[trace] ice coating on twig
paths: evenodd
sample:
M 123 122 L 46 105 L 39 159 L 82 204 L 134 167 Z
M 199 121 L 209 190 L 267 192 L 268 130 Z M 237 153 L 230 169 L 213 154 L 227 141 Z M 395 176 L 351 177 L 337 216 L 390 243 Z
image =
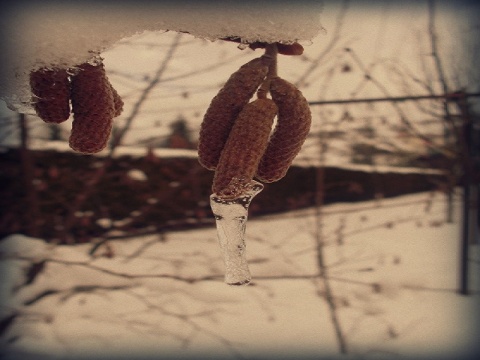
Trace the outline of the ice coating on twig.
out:
M 215 217 L 219 243 L 225 266 L 225 282 L 230 285 L 246 285 L 251 281 L 251 277 L 246 256 L 245 232 L 248 215 L 248 208 L 252 200 L 258 193 L 262 191 L 264 186 L 260 183 L 253 180 L 244 187 L 242 193 L 234 198 L 227 198 L 219 196 L 215 193 L 210 196 L 210 204 Z

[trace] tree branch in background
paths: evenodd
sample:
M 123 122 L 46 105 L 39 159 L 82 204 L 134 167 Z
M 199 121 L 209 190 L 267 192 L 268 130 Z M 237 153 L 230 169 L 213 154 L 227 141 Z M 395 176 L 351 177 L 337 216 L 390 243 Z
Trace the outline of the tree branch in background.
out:
M 91 177 L 85 185 L 83 191 L 79 192 L 68 209 L 68 213 L 65 217 L 61 231 L 61 238 L 62 242 L 68 242 L 70 236 L 69 231 L 76 221 L 76 212 L 80 210 L 82 206 L 94 191 L 96 186 L 100 181 L 111 164 L 114 153 L 117 148 L 121 143 L 125 135 L 130 128 L 134 120 L 137 116 L 141 107 L 148 97 L 153 88 L 161 81 L 162 76 L 167 68 L 180 42 L 182 36 L 179 32 L 175 37 L 172 42 L 168 51 L 153 78 L 141 93 L 130 114 L 127 118 L 124 127 L 113 137 L 109 152 L 102 164 Z
M 431 55 L 433 58 L 438 78 L 442 88 L 442 92 L 449 95 L 450 91 L 447 81 L 438 49 L 437 37 L 435 29 L 435 0 L 429 0 L 428 5 L 428 19 L 429 23 L 428 27 L 429 35 L 431 43 Z M 448 131 L 449 130 L 454 134 L 457 144 L 460 139 L 460 134 L 453 121 L 447 101 L 443 103 L 444 108 L 444 112 L 446 124 L 450 126 L 450 129 L 445 129 L 445 140 L 448 140 L 449 136 Z
M 325 56 L 329 54 L 334 47 L 338 42 L 340 38 L 341 34 L 341 30 L 343 26 L 345 17 L 349 6 L 349 0 L 344 0 L 342 3 L 341 9 L 337 17 L 335 24 L 336 24 L 330 41 L 323 50 L 305 71 L 297 80 L 294 84 L 299 88 L 305 85 L 307 79 L 311 74 L 315 70 L 316 70 L 320 63 L 324 60 Z
M 125 135 L 130 128 L 133 121 L 139 113 L 140 109 L 148 97 L 150 93 L 156 86 L 160 82 L 163 75 L 173 57 L 173 56 L 179 45 L 182 35 L 180 32 L 175 37 L 167 53 L 164 58 L 162 63 L 155 74 L 153 78 L 143 90 L 138 100 L 134 105 L 130 115 L 126 118 L 124 127 L 115 134 L 111 142 L 109 156 L 112 156 L 114 152 L 118 145 L 120 145 Z
M 431 54 L 434 60 L 438 79 L 442 87 L 443 94 L 449 94 L 449 89 L 438 50 L 437 37 L 435 29 L 435 0 L 429 0 L 428 5 L 428 28 L 431 45 Z M 462 147 L 461 129 L 457 129 L 451 115 L 448 102 L 446 100 L 443 104 L 444 116 L 444 136 L 445 146 L 454 143 L 457 151 L 457 161 L 460 155 L 458 152 Z M 456 173 L 456 169 L 453 166 L 445 171 L 452 173 L 453 180 L 447 194 L 449 204 L 447 212 L 447 222 L 453 222 L 453 187 L 459 174 Z M 454 138 L 452 142 L 452 134 Z
M 21 163 L 23 176 L 21 177 L 24 183 L 26 207 L 23 219 L 27 225 L 27 234 L 34 237 L 38 236 L 39 204 L 37 193 L 34 182 L 34 167 L 32 154 L 28 147 L 28 126 L 25 114 L 19 114 L 20 136 L 21 140 L 20 145 Z
M 392 102 L 392 107 L 396 110 L 400 117 L 401 122 L 404 124 L 411 134 L 418 138 L 423 140 L 429 147 L 447 156 L 451 156 L 448 148 L 445 148 L 434 143 L 431 138 L 421 133 L 415 125 L 411 122 L 406 114 L 401 107 L 397 102 Z M 352 58 L 363 72 L 366 80 L 372 83 L 383 93 L 385 97 L 393 98 L 391 94 L 383 84 L 374 77 L 373 77 L 371 73 L 366 67 L 355 52 L 351 48 L 344 49 Z
M 324 218 L 323 211 L 325 192 L 325 171 L 323 166 L 316 168 L 316 173 L 315 216 L 316 223 L 314 236 L 315 242 L 315 251 L 319 275 L 319 279 L 315 279 L 315 284 L 320 281 L 324 288 L 316 290 L 320 296 L 324 296 L 328 306 L 332 323 L 337 341 L 340 354 L 347 354 L 347 347 L 346 338 L 343 331 L 338 317 L 337 306 L 333 293 L 328 272 L 329 267 L 326 265 L 324 248 L 326 244 L 326 240 L 324 235 L 323 224 Z M 327 140 L 321 132 L 318 137 L 320 152 L 320 163 L 325 163 L 326 143 Z

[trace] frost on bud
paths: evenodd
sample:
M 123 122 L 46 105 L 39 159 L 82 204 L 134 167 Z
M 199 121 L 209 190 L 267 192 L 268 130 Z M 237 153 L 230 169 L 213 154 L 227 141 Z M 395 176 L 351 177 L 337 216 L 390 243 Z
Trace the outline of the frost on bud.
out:
M 270 88 L 270 92 L 273 100 L 278 107 L 278 118 L 277 123 L 266 150 L 259 164 L 256 176 L 260 181 L 267 183 L 278 181 L 285 176 L 292 162 L 300 150 L 309 132 L 311 124 L 311 114 L 308 103 L 302 94 L 294 85 L 278 77 L 271 79 Z
M 48 123 L 61 123 L 68 119 L 70 115 L 70 85 L 67 71 L 63 69 L 49 69 L 44 68 L 30 72 L 30 85 L 33 96 L 33 106 L 38 116 L 44 121 Z
M 109 138 L 113 123 L 113 118 L 121 113 L 123 103 L 118 95 L 109 82 L 104 69 L 103 64 L 95 65 L 86 63 L 78 66 L 78 73 L 72 77 L 71 88 L 72 111 L 74 115 L 71 134 L 69 141 L 70 147 L 76 151 L 88 154 L 97 153 L 105 148 Z
M 245 64 L 232 74 L 219 92 L 212 100 L 205 114 L 201 127 L 200 132 L 198 149 L 199 161 L 201 165 L 210 170 L 214 170 L 217 166 L 222 151 L 228 138 L 235 121 L 240 112 L 252 97 L 256 90 L 260 86 L 268 71 L 268 65 L 271 60 L 265 57 L 261 57 L 252 60 Z
M 277 107 L 271 99 L 263 98 L 259 98 L 250 103 L 245 106 L 238 116 L 236 120 L 221 154 L 215 173 L 212 189 L 214 193 L 225 198 L 233 198 L 241 195 L 242 188 L 242 184 L 249 184 L 252 180 L 257 170 L 258 165 L 267 145 L 274 119 L 277 113 Z

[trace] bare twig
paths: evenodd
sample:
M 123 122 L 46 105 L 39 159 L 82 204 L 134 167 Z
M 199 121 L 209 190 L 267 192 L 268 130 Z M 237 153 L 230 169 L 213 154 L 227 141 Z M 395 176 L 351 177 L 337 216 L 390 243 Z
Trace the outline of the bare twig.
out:
M 428 28 L 431 44 L 431 50 L 435 65 L 438 77 L 438 81 L 440 81 L 444 94 L 449 94 L 449 88 L 438 50 L 437 37 L 435 29 L 435 0 L 429 0 L 428 5 L 428 19 L 429 23 Z M 444 120 L 445 124 L 444 133 L 445 144 L 448 145 L 451 141 L 451 135 L 455 135 L 453 140 L 458 150 L 461 151 L 462 144 L 461 129 L 458 129 L 454 122 L 450 112 L 449 105 L 446 101 L 443 104 L 445 118 Z M 452 199 L 452 188 L 447 194 L 450 206 L 447 209 L 447 222 L 453 222 L 453 206 L 451 205 Z M 452 172 L 453 168 L 445 170 Z M 455 177 L 455 173 L 451 175 Z
M 180 43 L 182 35 L 181 33 L 177 33 L 171 45 L 160 66 L 154 76 L 143 90 L 139 98 L 132 108 L 131 113 L 127 116 L 124 127 L 116 133 L 111 142 L 109 156 L 113 155 L 118 145 L 120 144 L 128 130 L 129 130 L 133 121 L 137 116 L 140 110 L 144 103 L 147 99 L 150 93 L 157 85 L 161 81 L 162 77 L 168 66 L 172 58 Z
M 339 40 L 341 35 L 341 31 L 344 23 L 344 19 L 346 15 L 349 5 L 349 0 L 343 0 L 341 8 L 336 20 L 336 24 L 331 38 L 328 44 L 324 49 L 317 57 L 297 80 L 294 84 L 298 87 L 301 87 L 305 85 L 307 79 L 312 73 L 319 65 L 324 59 L 326 55 L 328 55 L 337 44 Z
M 442 147 L 434 143 L 430 137 L 425 135 L 411 122 L 406 114 L 403 110 L 401 106 L 395 101 L 391 102 L 393 108 L 396 110 L 399 115 L 401 121 L 412 135 L 424 141 L 430 148 L 434 149 L 440 153 L 444 154 L 448 156 L 449 154 L 444 147 Z M 376 79 L 363 63 L 356 53 L 352 49 L 348 48 L 346 50 L 364 73 L 365 79 L 373 84 L 383 93 L 386 98 L 393 98 L 388 90 L 381 82 Z
M 323 212 L 322 214 L 324 200 L 325 186 L 324 176 L 325 176 L 323 167 L 317 167 L 316 192 L 316 229 L 315 233 L 316 249 L 316 257 L 319 274 L 323 287 L 323 292 L 330 311 L 330 316 L 338 344 L 340 354 L 347 354 L 347 345 L 345 336 L 337 314 L 337 308 L 330 282 L 328 271 L 328 267 L 325 261 L 323 227 Z M 320 156 L 321 162 L 325 162 L 325 149 L 323 137 L 321 134 L 319 137 Z
M 19 119 L 21 143 L 20 152 L 21 150 L 21 162 L 23 175 L 22 179 L 26 190 L 26 194 L 27 206 L 25 210 L 25 216 L 24 220 L 27 224 L 27 231 L 29 236 L 38 236 L 39 205 L 37 190 L 33 181 L 34 179 L 34 172 L 33 155 L 28 146 L 28 126 L 26 116 L 25 114 L 19 114 Z

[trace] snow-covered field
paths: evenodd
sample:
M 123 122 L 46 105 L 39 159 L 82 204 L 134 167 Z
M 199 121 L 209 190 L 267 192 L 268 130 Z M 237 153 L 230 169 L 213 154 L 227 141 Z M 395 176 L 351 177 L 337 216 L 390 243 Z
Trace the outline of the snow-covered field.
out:
M 424 193 L 356 204 L 337 204 L 324 207 L 320 214 L 313 209 L 260 218 L 250 218 L 247 225 L 247 250 L 253 282 L 250 286 L 231 287 L 223 283 L 223 266 L 214 228 L 116 240 L 103 245 L 92 256 L 88 254 L 93 245 L 59 246 L 47 244 L 41 240 L 14 234 L 0 242 L 2 280 L 1 285 L 2 302 L 1 357 L 7 359 L 102 358 L 198 358 L 202 356 L 228 358 L 326 358 L 339 357 L 338 331 L 342 335 L 348 359 L 462 358 L 478 341 L 479 328 L 476 324 L 480 294 L 479 276 L 470 278 L 471 296 L 457 294 L 459 251 L 459 210 L 454 224 L 445 223 L 445 196 L 439 193 Z M 470 272 L 478 276 L 480 268 L 479 244 L 471 246 Z M 328 280 L 319 276 L 321 257 Z M 338 324 L 337 333 L 332 322 L 333 317 Z M 459 209 L 460 195 L 455 203 Z

